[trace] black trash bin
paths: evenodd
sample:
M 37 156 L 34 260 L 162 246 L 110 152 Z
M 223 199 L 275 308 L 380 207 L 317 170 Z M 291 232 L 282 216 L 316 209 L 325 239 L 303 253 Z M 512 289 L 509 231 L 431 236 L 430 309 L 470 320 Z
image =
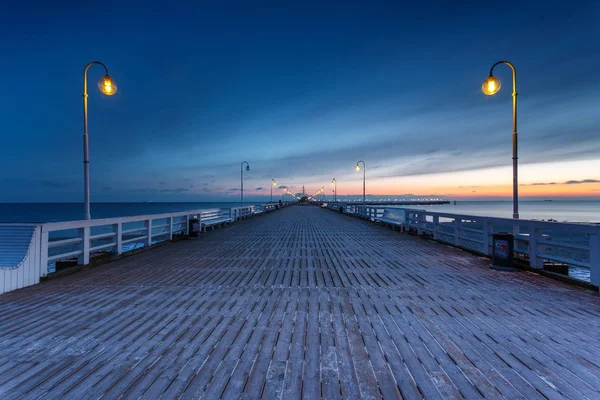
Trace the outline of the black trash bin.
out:
M 340 206 L 339 208 L 339 212 L 342 213 L 343 213 L 343 206 Z
M 507 271 L 516 271 L 513 265 L 514 245 L 514 237 L 512 233 L 504 232 L 493 233 L 493 243 L 492 264 L 492 268 L 496 270 Z
M 197 218 L 190 218 L 189 221 L 189 225 L 188 236 L 191 237 L 198 237 L 200 233 L 200 220 Z

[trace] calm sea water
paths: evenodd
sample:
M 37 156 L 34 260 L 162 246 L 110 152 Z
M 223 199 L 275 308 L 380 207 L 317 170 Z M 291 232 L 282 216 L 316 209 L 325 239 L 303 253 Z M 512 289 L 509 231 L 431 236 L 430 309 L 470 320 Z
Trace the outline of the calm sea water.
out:
M 520 218 L 541 220 L 553 219 L 559 221 L 600 223 L 600 201 L 520 201 Z M 76 220 L 84 219 L 83 204 L 79 203 L 0 203 L 0 222 L 50 222 Z M 91 207 L 92 219 L 153 214 L 208 208 L 227 208 L 239 206 L 239 202 L 208 202 L 182 203 L 93 203 Z M 428 210 L 460 214 L 475 215 L 508 218 L 512 218 L 512 201 L 457 201 L 456 205 L 452 203 L 443 205 L 411 206 L 411 208 L 423 208 Z M 245 205 L 259 204 L 250 202 Z
M 521 219 L 526 219 L 545 220 L 552 219 L 561 222 L 585 222 L 600 223 L 600 201 L 557 201 L 523 201 L 519 202 L 519 213 Z M 503 218 L 512 218 L 512 201 L 457 201 L 455 206 L 454 201 L 450 204 L 421 206 L 410 206 L 410 208 L 421 208 L 430 211 L 434 211 L 481 216 L 485 216 Z
M 0 203 L 0 222 L 31 222 L 35 223 L 80 220 L 84 219 L 84 207 L 82 203 Z M 205 202 L 187 203 L 183 202 L 171 203 L 151 203 L 91 203 L 91 214 L 93 219 L 165 213 L 199 209 L 240 207 L 240 202 Z M 255 205 L 260 203 L 244 202 L 244 205 Z

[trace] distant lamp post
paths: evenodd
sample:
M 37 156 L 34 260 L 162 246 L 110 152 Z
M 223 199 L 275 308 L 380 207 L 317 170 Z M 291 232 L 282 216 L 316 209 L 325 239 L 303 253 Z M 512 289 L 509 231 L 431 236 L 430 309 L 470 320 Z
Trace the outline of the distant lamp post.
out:
M 271 191 L 271 198 L 270 202 L 272 203 L 273 201 L 273 187 L 277 185 L 275 180 L 273 179 L 272 178 Z
M 246 164 L 245 170 L 248 171 L 250 171 L 250 167 L 248 162 L 247 161 L 243 161 L 241 164 L 241 206 L 243 206 L 243 190 L 244 192 L 243 180 L 244 164 Z
M 366 203 L 366 166 L 364 162 L 365 161 L 360 160 L 362 161 L 358 161 L 356 165 L 356 170 L 357 172 L 360 171 L 360 165 L 358 164 L 362 163 L 363 167 L 363 205 L 367 204 Z
M 513 99 L 513 130 L 512 137 L 513 181 L 513 219 L 519 219 L 518 204 L 518 146 L 517 123 L 517 85 L 516 70 L 513 64 L 507 61 L 500 61 L 491 66 L 489 77 L 482 83 L 482 90 L 484 94 L 490 96 L 495 94 L 501 89 L 501 81 L 493 75 L 493 71 L 496 66 L 500 64 L 505 64 L 511 68 L 513 81 L 513 91 L 512 95 Z
M 334 198 L 334 202 L 338 201 L 337 200 L 337 185 L 336 178 L 333 178 L 332 182 L 331 183 L 333 186 Z
M 98 84 L 99 91 L 108 96 L 114 95 L 117 91 L 117 86 L 113 79 L 109 75 L 107 67 L 102 63 L 97 61 L 93 61 L 85 66 L 83 77 L 83 93 L 84 131 L 83 135 L 84 149 L 84 197 L 85 219 L 91 220 L 90 203 L 89 165 L 88 125 L 88 104 L 87 81 L 87 72 L 90 67 L 95 64 L 101 65 L 105 70 L 105 76 L 101 78 Z

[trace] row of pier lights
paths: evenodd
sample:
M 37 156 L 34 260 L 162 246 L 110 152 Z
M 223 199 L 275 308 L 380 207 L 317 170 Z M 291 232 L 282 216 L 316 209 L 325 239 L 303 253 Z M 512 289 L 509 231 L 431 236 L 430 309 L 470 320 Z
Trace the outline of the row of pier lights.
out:
M 83 130 L 84 152 L 83 156 L 84 170 L 84 196 L 85 220 L 91 219 L 90 204 L 89 163 L 88 128 L 88 109 L 87 76 L 88 69 L 95 64 L 102 66 L 105 70 L 105 74 L 98 83 L 98 87 L 101 92 L 108 96 L 114 95 L 117 91 L 117 86 L 114 80 L 110 76 L 108 72 L 108 68 L 102 63 L 98 61 L 93 61 L 85 66 L 83 76 Z M 492 65 L 489 75 L 482 84 L 482 90 L 485 95 L 494 95 L 501 89 L 501 81 L 493 75 L 493 71 L 496 66 L 500 64 L 504 64 L 511 68 L 512 72 L 513 93 L 512 110 L 513 123 L 512 142 L 513 178 L 513 219 L 519 219 L 518 204 L 518 151 L 517 128 L 517 109 L 516 70 L 513 64 L 507 61 L 500 61 Z M 363 160 L 357 162 L 355 170 L 360 171 L 360 165 L 362 162 L 363 176 L 363 205 L 366 201 L 366 166 Z M 244 161 L 241 165 L 241 203 L 243 206 L 243 181 L 244 163 L 246 166 L 245 171 L 251 170 L 248 162 Z M 332 181 L 334 193 L 334 201 L 337 201 L 337 183 L 335 177 Z M 271 188 L 271 203 L 272 201 L 272 188 L 277 184 L 273 178 Z

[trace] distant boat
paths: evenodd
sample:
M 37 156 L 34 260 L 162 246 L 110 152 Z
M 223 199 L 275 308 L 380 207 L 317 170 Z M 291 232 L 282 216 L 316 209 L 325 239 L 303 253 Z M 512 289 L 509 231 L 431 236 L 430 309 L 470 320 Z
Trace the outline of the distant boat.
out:
M 543 200 L 546 202 L 551 202 L 554 200 L 548 199 Z

